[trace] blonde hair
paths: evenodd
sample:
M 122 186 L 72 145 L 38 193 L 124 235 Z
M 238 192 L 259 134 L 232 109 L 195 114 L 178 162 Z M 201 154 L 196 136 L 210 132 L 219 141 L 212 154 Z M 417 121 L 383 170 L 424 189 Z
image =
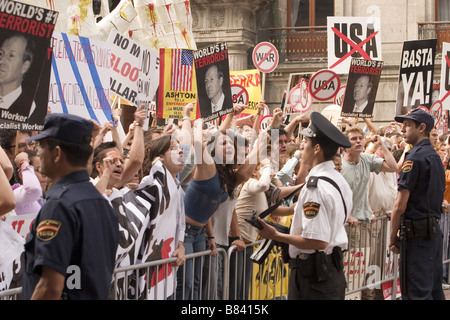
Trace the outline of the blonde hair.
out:
M 365 135 L 362 129 L 358 127 L 353 127 L 349 129 L 345 131 L 344 130 L 344 135 L 348 138 L 350 133 L 357 132 L 361 134 L 364 139 L 365 137 Z

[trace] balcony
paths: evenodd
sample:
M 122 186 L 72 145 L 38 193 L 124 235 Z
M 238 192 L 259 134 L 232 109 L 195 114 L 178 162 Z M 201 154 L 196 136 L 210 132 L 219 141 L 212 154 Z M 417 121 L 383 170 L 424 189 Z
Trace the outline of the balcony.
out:
M 432 21 L 430 22 L 424 22 L 418 23 L 419 39 L 428 39 L 437 38 L 437 46 L 436 51 L 440 53 L 442 50 L 442 42 L 450 42 L 450 21 Z
M 275 28 L 271 28 L 267 29 L 269 41 L 277 47 L 280 55 L 280 61 L 289 62 L 294 62 L 312 60 L 323 60 L 327 58 L 327 31 L 326 26 L 319 26 L 315 27 L 297 27 Z

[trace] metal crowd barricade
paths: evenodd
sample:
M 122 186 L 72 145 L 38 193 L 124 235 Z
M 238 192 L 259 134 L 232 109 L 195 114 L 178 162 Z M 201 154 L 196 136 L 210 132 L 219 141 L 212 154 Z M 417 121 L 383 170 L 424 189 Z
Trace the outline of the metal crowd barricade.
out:
M 177 276 L 178 268 L 172 267 L 172 263 L 176 261 L 176 258 L 169 258 L 115 269 L 113 275 L 113 284 L 111 290 L 111 299 L 116 300 L 164 300 L 168 299 L 172 300 L 183 300 L 186 292 L 185 284 L 186 274 L 185 268 L 181 267 L 182 281 L 181 285 L 182 291 L 181 293 L 182 297 L 177 297 Z M 193 297 L 195 285 L 194 284 L 194 272 L 196 264 L 200 264 L 200 283 L 198 288 L 200 297 L 204 300 L 213 299 L 218 299 L 216 295 L 212 296 L 208 293 L 214 285 L 217 277 L 224 278 L 228 270 L 228 265 L 224 264 L 223 269 L 223 274 L 219 275 L 219 264 L 214 262 L 217 257 L 221 256 L 225 257 L 226 253 L 224 249 L 218 248 L 218 254 L 215 256 L 211 256 L 211 250 L 185 255 L 186 262 L 192 261 L 192 278 L 190 298 Z M 213 265 L 215 269 L 211 268 L 203 268 L 206 262 L 209 266 Z M 170 275 L 172 280 L 167 280 Z M 221 299 L 226 298 L 223 295 Z M 227 261 L 224 257 L 222 260 Z
M 22 287 L 17 287 L 19 288 L 9 289 L 4 291 L 0 291 L 0 300 L 20 300 L 20 298 L 19 298 L 22 293 Z
M 384 215 L 376 218 L 374 222 L 369 223 L 359 222 L 357 227 L 353 228 L 346 226 L 349 243 L 348 249 L 344 255 L 344 272 L 346 276 L 347 283 L 346 298 L 360 300 L 363 294 L 374 297 L 376 293 L 375 289 L 379 289 L 378 295 L 388 296 L 392 299 L 397 299 L 397 284 L 398 274 L 398 255 L 391 252 L 387 245 L 389 240 L 390 230 L 390 224 L 388 216 Z
M 398 255 L 392 253 L 387 247 L 387 243 L 389 235 L 389 221 L 387 216 L 377 217 L 375 223 L 359 223 L 356 228 L 347 228 L 349 239 L 349 248 L 344 254 L 344 272 L 347 280 L 346 299 L 352 300 L 361 299 L 361 294 L 363 290 L 379 289 L 392 299 L 397 299 L 397 285 L 391 285 L 398 282 Z M 268 300 L 277 299 L 287 299 L 289 270 L 288 265 L 282 262 L 279 248 L 275 247 L 267 259 L 260 265 L 255 264 L 248 259 L 252 251 L 261 241 L 247 245 L 246 251 L 236 253 L 234 245 L 228 251 L 230 269 L 228 287 L 228 296 L 229 300 L 238 299 Z M 248 263 L 253 264 L 249 282 L 246 278 L 248 273 L 243 277 L 237 275 L 243 273 Z M 239 259 L 235 258 L 233 263 L 233 256 L 239 255 L 246 257 Z M 237 261 L 241 261 L 240 266 Z
M 450 284 L 449 270 L 450 256 L 449 239 L 450 225 L 449 212 L 444 212 L 442 215 L 440 222 L 441 230 L 443 234 L 443 266 L 444 280 L 446 284 Z
M 278 300 L 287 298 L 288 279 L 289 267 L 281 260 L 281 249 L 275 246 L 272 250 L 270 254 L 263 263 L 257 264 L 251 261 L 250 257 L 252 253 L 262 242 L 262 239 L 246 245 L 246 249 L 239 252 L 235 252 L 236 246 L 231 246 L 228 250 L 228 257 L 229 271 L 227 281 L 223 282 L 227 285 L 227 300 Z
M 227 250 L 218 247 L 218 255 L 210 256 L 211 250 L 186 255 L 186 261 L 192 260 L 193 264 L 200 263 L 201 269 L 199 291 L 199 299 L 248 300 L 264 300 L 287 299 L 289 268 L 281 259 L 280 249 L 275 247 L 265 261 L 259 265 L 252 262 L 250 256 L 254 249 L 261 244 L 262 240 L 246 245 L 245 251 L 235 252 L 236 247 L 232 246 Z M 349 240 L 349 247 L 344 256 L 344 270 L 347 282 L 346 299 L 360 299 L 362 291 L 374 289 L 380 289 L 390 299 L 396 299 L 398 295 L 398 255 L 392 253 L 387 246 L 389 235 L 390 222 L 387 216 L 381 216 L 373 223 L 359 223 L 356 228 L 347 228 Z M 183 277 L 182 298 L 176 296 L 176 281 L 166 281 L 170 274 L 176 279 L 177 269 L 170 266 L 176 258 L 170 258 L 127 267 L 118 268 L 114 270 L 111 292 L 111 299 L 117 300 L 140 299 L 156 300 L 184 298 L 186 273 L 182 272 Z M 443 234 L 443 248 L 444 278 L 448 283 L 449 241 L 450 221 L 448 211 L 441 218 L 441 227 Z M 13 300 L 21 298 L 22 287 L 0 291 L 0 300 Z M 218 288 L 217 283 L 223 283 L 223 287 Z M 193 293 L 194 284 L 190 292 Z

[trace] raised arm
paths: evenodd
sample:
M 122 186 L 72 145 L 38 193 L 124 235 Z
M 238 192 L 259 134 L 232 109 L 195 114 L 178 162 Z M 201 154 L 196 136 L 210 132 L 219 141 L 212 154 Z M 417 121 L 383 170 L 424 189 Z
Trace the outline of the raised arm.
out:
M 116 186 L 121 187 L 130 181 L 139 170 L 143 164 L 144 156 L 144 136 L 142 126 L 146 118 L 147 111 L 141 106 L 136 109 L 134 116 L 135 126 L 133 140 L 132 144 L 130 148 L 129 156 L 129 160 L 125 164 L 122 179 Z

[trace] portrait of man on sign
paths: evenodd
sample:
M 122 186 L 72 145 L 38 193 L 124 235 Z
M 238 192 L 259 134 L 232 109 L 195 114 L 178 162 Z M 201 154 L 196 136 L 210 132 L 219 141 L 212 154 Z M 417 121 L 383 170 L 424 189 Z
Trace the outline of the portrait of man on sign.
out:
M 372 83 L 370 77 L 367 75 L 363 75 L 358 78 L 354 86 L 353 91 L 353 96 L 355 103 L 353 108 L 353 112 L 363 113 L 368 114 L 366 113 L 371 113 L 368 107 L 369 107 L 368 103 L 369 103 L 368 99 L 372 88 Z
M 202 118 L 208 117 L 222 111 L 233 108 L 232 97 L 227 92 L 231 90 L 229 79 L 224 71 L 221 63 L 216 63 L 206 67 L 204 75 L 204 95 L 199 95 L 199 101 L 200 111 Z M 201 91 L 201 85 L 198 90 Z
M 352 62 L 348 78 L 342 109 L 342 116 L 347 117 L 372 117 L 376 98 L 377 91 L 382 69 L 383 63 L 382 61 L 369 61 L 361 59 L 353 59 Z
M 33 40 L 21 33 L 10 33 L 7 37 L 3 38 L 0 45 L 0 109 L 8 110 L 10 114 L 17 114 L 14 120 L 20 122 L 25 122 L 28 117 L 32 114 L 36 106 L 33 100 L 31 105 L 24 105 L 26 98 L 29 94 L 23 88 L 22 83 L 33 63 L 34 56 L 36 45 Z

